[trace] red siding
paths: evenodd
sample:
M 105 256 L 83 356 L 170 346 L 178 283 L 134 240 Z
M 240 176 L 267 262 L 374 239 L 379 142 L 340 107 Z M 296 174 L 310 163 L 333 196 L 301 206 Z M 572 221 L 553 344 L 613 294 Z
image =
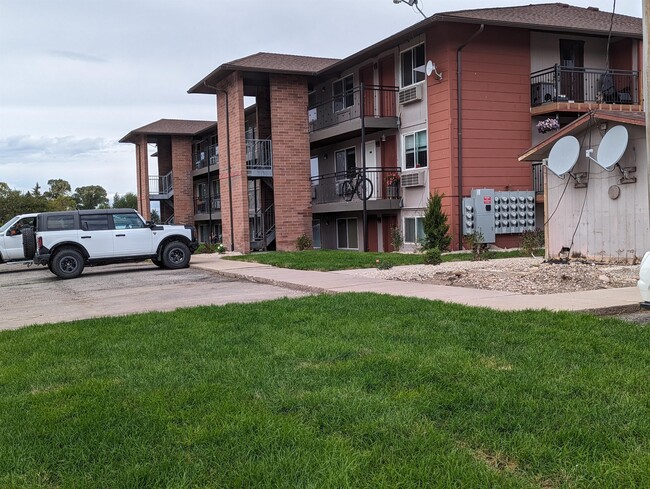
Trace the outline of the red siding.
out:
M 473 188 L 493 188 L 497 190 L 528 190 L 532 188 L 532 175 L 529 166 L 519 163 L 518 157 L 530 144 L 530 52 L 528 31 L 491 26 L 487 26 L 483 32 L 462 50 L 463 162 L 463 181 L 462 196 L 469 196 Z M 445 75 L 441 82 L 434 77 L 428 77 L 428 93 L 430 189 L 445 193 L 444 203 L 454 240 L 451 246 L 458 247 L 458 161 L 457 72 L 456 59 L 457 49 L 477 30 L 477 26 L 439 25 L 429 31 L 427 37 L 427 58 L 435 62 L 438 71 Z

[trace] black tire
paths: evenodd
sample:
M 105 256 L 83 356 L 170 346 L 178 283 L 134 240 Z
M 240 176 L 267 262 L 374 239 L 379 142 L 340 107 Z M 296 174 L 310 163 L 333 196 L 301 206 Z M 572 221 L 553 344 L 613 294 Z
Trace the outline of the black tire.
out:
M 165 245 L 162 256 L 162 262 L 165 268 L 172 269 L 179 269 L 188 267 L 190 262 L 191 253 L 187 245 L 180 241 L 173 241 Z
M 367 177 L 359 182 L 357 189 L 357 194 L 360 200 L 368 200 L 372 196 L 373 192 L 373 184 Z
M 70 279 L 78 277 L 83 271 L 85 265 L 84 258 L 80 252 L 72 248 L 63 248 L 57 251 L 50 259 L 50 270 L 61 279 Z
M 157 259 L 151 259 L 152 263 L 158 267 L 163 268 L 164 268 L 164 266 L 163 262 Z
M 351 181 L 349 180 L 345 180 L 342 185 L 342 193 L 346 201 L 351 201 L 354 195 L 354 186 L 353 186 Z
M 31 260 L 34 258 L 36 251 L 36 241 L 35 237 L 34 228 L 28 227 L 23 229 L 22 230 L 23 251 L 26 260 Z

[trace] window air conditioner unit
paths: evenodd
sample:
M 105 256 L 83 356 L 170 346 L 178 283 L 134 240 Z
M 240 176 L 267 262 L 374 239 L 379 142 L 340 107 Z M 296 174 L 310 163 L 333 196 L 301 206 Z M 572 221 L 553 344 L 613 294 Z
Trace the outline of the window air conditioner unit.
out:
M 404 89 L 400 90 L 398 96 L 400 105 L 402 105 L 417 101 L 422 100 L 422 83 L 417 85 L 413 85 Z
M 426 175 L 424 169 L 419 171 L 412 172 L 406 173 L 402 173 L 400 178 L 401 186 L 404 187 L 417 187 L 425 185 L 425 179 Z

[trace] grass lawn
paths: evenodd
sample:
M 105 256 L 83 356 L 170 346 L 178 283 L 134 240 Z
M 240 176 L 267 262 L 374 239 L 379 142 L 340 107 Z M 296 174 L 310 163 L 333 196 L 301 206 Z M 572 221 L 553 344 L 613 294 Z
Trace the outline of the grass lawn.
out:
M 383 263 L 395 266 L 423 264 L 423 254 L 387 253 L 377 253 L 373 252 L 363 253 L 356 251 L 328 250 L 305 250 L 307 251 L 254 253 L 245 255 L 224 257 L 225 259 L 254 262 L 292 269 L 327 271 L 376 267 L 378 259 Z M 466 253 L 442 254 L 442 262 L 455 261 L 464 261 L 472 259 L 472 253 Z M 490 252 L 489 258 L 508 258 L 525 256 L 519 250 L 500 252 Z
M 342 294 L 242 305 L 198 308 L 34 327 L 0 333 L 0 487 L 249 487 L 376 488 L 380 487 L 491 488 L 650 488 L 650 328 L 570 313 L 530 312 L 503 313 L 413 299 L 365 294 Z

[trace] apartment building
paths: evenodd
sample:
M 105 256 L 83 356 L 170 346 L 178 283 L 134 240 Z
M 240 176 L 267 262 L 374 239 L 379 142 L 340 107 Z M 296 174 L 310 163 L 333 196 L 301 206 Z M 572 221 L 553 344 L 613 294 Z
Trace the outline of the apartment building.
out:
M 189 93 L 216 95 L 218 124 L 200 121 L 160 121 L 130 132 L 122 141 L 136 144 L 140 210 L 146 215 L 150 199 L 156 198 L 151 183 L 171 178 L 173 190 L 163 194 L 166 217 L 198 224 L 202 238 L 217 237 L 229 248 L 246 253 L 258 249 L 292 250 L 299 235 L 312 236 L 316 248 L 392 251 L 391 230 L 396 226 L 404 239 L 403 249 L 414 249 L 422 233 L 422 218 L 428 197 L 435 191 L 444 195 L 443 206 L 449 220 L 453 249 L 462 248 L 463 237 L 481 224 L 481 208 L 494 212 L 495 202 L 513 199 L 507 219 L 491 223 L 493 235 L 487 240 L 501 246 L 518 246 L 523 231 L 544 225 L 543 167 L 541 161 L 519 162 L 519 156 L 551 135 L 537 132 L 537 122 L 553 117 L 562 128 L 591 110 L 634 112 L 642 111 L 642 19 L 558 3 L 439 13 L 342 60 L 266 53 L 259 53 L 221 65 L 189 89 Z M 148 175 L 147 145 L 170 139 L 158 147 L 158 175 Z M 199 206 L 199 199 L 214 202 L 205 207 Z

